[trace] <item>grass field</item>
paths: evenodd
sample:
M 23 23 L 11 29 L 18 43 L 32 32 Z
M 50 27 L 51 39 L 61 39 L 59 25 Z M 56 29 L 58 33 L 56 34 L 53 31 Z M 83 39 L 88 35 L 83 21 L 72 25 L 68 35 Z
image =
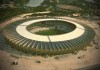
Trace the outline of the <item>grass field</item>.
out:
M 46 30 L 37 32 L 34 34 L 43 35 L 57 35 L 67 33 L 65 31 L 54 29 L 49 29 L 51 30 Z

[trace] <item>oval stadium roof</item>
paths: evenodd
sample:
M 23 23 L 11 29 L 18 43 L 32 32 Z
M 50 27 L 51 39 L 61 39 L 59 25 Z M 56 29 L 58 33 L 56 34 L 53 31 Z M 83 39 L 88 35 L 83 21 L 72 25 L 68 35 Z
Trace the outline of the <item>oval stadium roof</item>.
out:
M 64 19 L 63 18 L 61 19 L 55 18 L 57 19 L 51 18 L 46 18 L 36 19 L 30 18 L 32 19 L 26 19 L 14 22 L 6 27 L 5 28 L 3 32 L 4 35 L 7 41 L 12 47 L 22 51 L 27 52 L 34 54 L 49 55 L 62 54 L 74 52 L 80 50 L 84 48 L 88 45 L 90 44 L 90 43 L 93 39 L 95 35 L 95 33 L 93 29 L 86 25 L 77 23 L 75 22 Z M 76 25 L 76 29 L 71 32 L 65 34 L 52 36 L 44 36 L 33 34 L 27 31 L 26 28 L 28 25 L 38 22 L 43 21 L 47 21 L 50 20 L 57 20 L 69 22 L 74 25 Z

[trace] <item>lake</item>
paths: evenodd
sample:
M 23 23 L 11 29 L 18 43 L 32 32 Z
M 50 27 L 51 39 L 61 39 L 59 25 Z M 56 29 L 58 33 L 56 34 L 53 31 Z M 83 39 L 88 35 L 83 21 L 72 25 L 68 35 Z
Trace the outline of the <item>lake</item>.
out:
M 45 0 L 30 0 L 28 4 L 25 6 L 36 7 L 38 6 L 41 5 L 41 3 Z

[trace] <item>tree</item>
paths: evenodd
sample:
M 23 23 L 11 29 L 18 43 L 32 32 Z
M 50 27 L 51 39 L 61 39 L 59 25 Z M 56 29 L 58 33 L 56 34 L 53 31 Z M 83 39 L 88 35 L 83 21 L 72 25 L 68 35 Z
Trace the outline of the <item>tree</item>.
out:
M 19 6 L 19 7 L 23 7 L 30 1 L 28 0 L 12 0 L 12 2 L 13 2 Z

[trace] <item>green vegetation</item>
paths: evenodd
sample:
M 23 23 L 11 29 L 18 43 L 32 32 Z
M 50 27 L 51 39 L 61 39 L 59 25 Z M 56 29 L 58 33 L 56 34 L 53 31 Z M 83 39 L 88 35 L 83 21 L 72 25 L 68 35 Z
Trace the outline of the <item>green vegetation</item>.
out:
M 12 0 L 13 3 L 14 1 L 14 6 L 17 8 L 0 8 L 0 22 L 12 17 L 23 13 L 27 13 L 32 12 L 30 13 L 34 12 L 32 13 L 36 12 L 49 11 L 51 11 L 51 13 L 41 14 L 34 14 L 31 16 L 45 16 L 43 15 L 50 16 L 74 16 L 72 14 L 76 13 L 80 13 L 80 16 L 78 17 L 82 16 L 80 17 L 91 18 L 93 16 L 93 12 L 94 4 L 85 0 L 59 0 L 59 3 L 56 2 L 58 1 L 54 0 L 53 2 L 50 2 L 46 0 L 40 5 L 42 6 L 34 7 L 30 7 L 24 6 L 30 1 L 28 0 Z M 58 9 L 56 5 L 58 5 L 58 4 L 62 4 L 69 5 L 77 7 L 80 7 L 82 10 L 77 11 L 73 10 L 60 10 L 59 7 Z
M 5 20 L 15 16 L 20 14 L 27 13 L 29 11 L 23 8 L 0 8 L 0 22 L 4 21 Z
M 66 33 L 66 32 L 61 30 L 55 29 L 51 29 L 49 30 L 45 30 L 37 32 L 34 34 L 43 35 L 57 35 Z
M 20 7 L 24 7 L 29 1 L 30 0 L 14 0 L 12 1 Z
M 43 5 L 46 5 L 47 9 L 51 10 L 52 12 L 49 14 L 47 14 L 53 16 L 53 15 L 57 16 L 55 15 L 59 16 L 58 15 L 62 16 L 66 15 L 67 17 L 68 15 L 72 16 L 72 14 L 76 13 L 80 13 L 82 17 L 86 17 L 89 18 L 93 16 L 93 8 L 92 10 L 93 6 L 93 3 L 89 2 L 85 0 L 59 0 L 59 1 L 57 4 L 57 0 L 53 2 L 47 5 L 48 4 L 44 2 Z M 61 4 L 73 6 L 81 8 L 83 10 L 75 10 L 77 11 L 73 10 L 64 10 L 60 9 L 55 5 L 59 5 L 58 4 Z M 52 5 L 52 9 L 48 9 L 51 7 Z
M 2 4 L 14 4 L 14 6 L 16 6 L 20 8 L 25 6 L 29 1 L 30 0 L 2 0 L 1 3 Z

